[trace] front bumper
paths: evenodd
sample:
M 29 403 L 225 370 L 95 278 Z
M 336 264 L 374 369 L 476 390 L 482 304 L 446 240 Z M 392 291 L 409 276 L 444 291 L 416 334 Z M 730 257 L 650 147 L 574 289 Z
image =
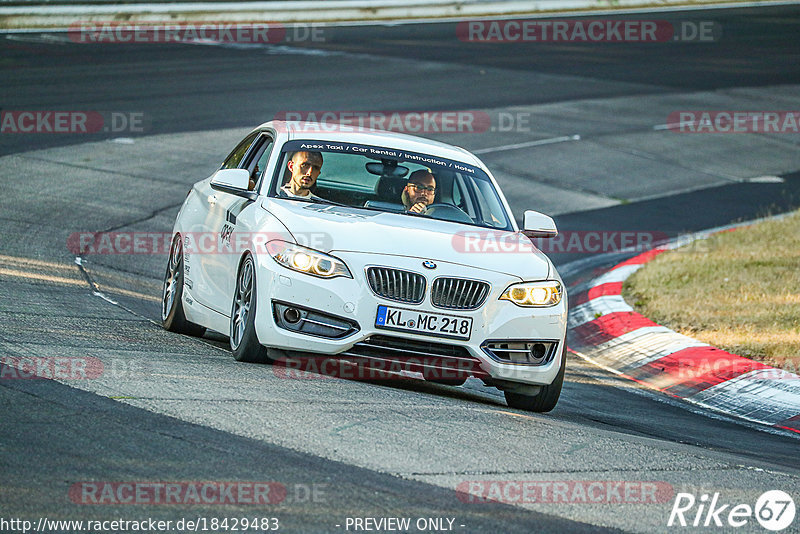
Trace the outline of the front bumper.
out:
M 472 359 L 475 376 L 493 381 L 540 385 L 551 384 L 559 371 L 565 340 L 567 313 L 566 294 L 558 305 L 548 308 L 524 308 L 498 298 L 510 284 L 523 281 L 521 277 L 439 261 L 436 271 L 426 271 L 422 266 L 423 258 L 343 252 L 332 253 L 346 262 L 355 278 L 320 279 L 281 267 L 267 255 L 258 255 L 256 333 L 262 345 L 287 351 L 334 356 L 363 353 L 388 340 L 402 349 L 404 339 L 409 354 L 425 351 L 424 346 L 434 347 L 433 356 L 441 356 L 438 351 L 454 351 Z M 472 331 L 468 340 L 450 339 L 421 334 L 388 330 L 376 326 L 376 317 L 379 304 L 433 313 L 443 313 L 472 318 Z M 411 271 L 424 275 L 428 282 L 424 298 L 420 304 L 399 303 L 377 296 L 370 288 L 365 273 L 366 267 L 378 265 Z M 433 306 L 430 300 L 430 282 L 437 276 L 461 277 L 486 281 L 492 286 L 483 306 L 475 310 L 445 310 Z M 333 338 L 315 334 L 313 328 L 306 332 L 285 323 L 276 313 L 276 306 L 288 305 L 334 317 L 340 327 L 353 326 L 345 335 Z M 503 351 L 486 350 L 489 343 L 494 347 L 506 347 L 504 340 L 513 343 L 540 341 L 546 343 L 550 355 L 537 364 L 509 362 L 497 356 Z M 308 316 L 312 323 L 320 317 Z

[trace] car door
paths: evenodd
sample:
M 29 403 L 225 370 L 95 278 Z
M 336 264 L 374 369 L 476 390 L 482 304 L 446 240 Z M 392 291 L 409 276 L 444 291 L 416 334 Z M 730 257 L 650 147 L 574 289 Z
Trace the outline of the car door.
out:
M 228 314 L 229 310 L 223 312 L 219 292 L 219 283 L 215 281 L 213 273 L 218 272 L 220 232 L 225 221 L 225 210 L 221 209 L 220 202 L 227 203 L 225 197 L 230 196 L 212 189 L 209 184 L 210 180 L 206 180 L 198 186 L 200 201 L 194 218 L 201 223 L 193 226 L 187 238 L 187 254 L 189 261 L 190 273 L 192 281 L 192 295 L 196 301 L 212 309 Z M 259 136 L 259 132 L 253 132 L 244 138 L 225 159 L 219 170 L 238 167 Z
M 244 247 L 248 240 L 248 234 L 256 230 L 245 222 L 248 218 L 246 211 L 258 209 L 257 203 L 233 194 L 218 191 L 214 191 L 214 204 L 210 208 L 209 225 L 215 239 L 215 252 L 206 261 L 206 274 L 210 288 L 213 294 L 211 307 L 221 313 L 229 315 L 234 291 L 239 260 L 245 251 Z M 261 132 L 253 141 L 248 149 L 235 168 L 247 169 L 251 177 L 251 189 L 256 190 L 274 142 L 271 136 L 266 132 Z

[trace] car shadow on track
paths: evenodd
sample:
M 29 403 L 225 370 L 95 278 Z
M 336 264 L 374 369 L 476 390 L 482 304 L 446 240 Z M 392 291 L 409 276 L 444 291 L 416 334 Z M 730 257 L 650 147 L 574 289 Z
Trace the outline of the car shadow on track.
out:
M 400 373 L 354 365 L 332 358 L 287 358 L 271 364 L 276 375 L 297 379 L 310 378 L 314 375 L 354 381 L 382 387 L 479 403 L 508 409 L 500 391 L 485 385 L 478 379 L 469 378 L 464 385 L 448 385 L 425 380 L 421 373 L 405 372 Z M 203 341 L 222 349 L 230 351 L 228 336 L 215 332 L 208 332 L 202 337 Z

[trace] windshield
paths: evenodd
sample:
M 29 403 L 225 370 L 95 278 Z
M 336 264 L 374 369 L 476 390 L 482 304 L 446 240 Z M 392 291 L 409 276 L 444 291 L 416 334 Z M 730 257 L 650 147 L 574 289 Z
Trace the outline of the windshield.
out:
M 362 208 L 507 230 L 513 230 L 512 226 L 493 184 L 483 170 L 472 165 L 440 157 L 400 150 L 349 143 L 299 140 L 287 142 L 282 149 L 277 170 L 269 191 L 269 196 L 309 201 L 328 202 Z

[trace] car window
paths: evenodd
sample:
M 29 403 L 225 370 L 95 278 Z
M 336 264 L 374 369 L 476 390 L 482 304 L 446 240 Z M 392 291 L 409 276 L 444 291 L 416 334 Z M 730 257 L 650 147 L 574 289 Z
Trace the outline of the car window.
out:
M 270 138 L 266 138 L 263 144 L 260 148 L 260 153 L 256 159 L 256 163 L 255 167 L 258 171 L 263 173 L 270 155 L 273 144 L 273 140 Z
M 292 178 L 287 164 L 295 152 L 317 152 L 322 158 L 321 170 L 310 192 L 323 200 L 352 207 L 406 214 L 410 216 L 424 216 L 445 221 L 509 230 L 514 228 L 491 179 L 482 169 L 470 164 L 430 155 L 357 144 L 296 140 L 285 143 L 281 148 L 280 158 L 268 192 L 269 196 L 284 196 L 277 191 Z M 427 193 L 427 209 L 423 214 L 409 213 L 411 204 L 404 195 L 409 176 L 420 169 L 433 174 L 436 191 Z M 301 201 L 313 198 L 304 196 L 292 199 Z
M 478 212 L 477 218 L 483 225 L 496 227 L 505 225 L 504 218 L 504 210 L 490 183 L 477 180 L 468 180 L 469 187 L 475 188 L 472 197 Z
M 466 185 L 462 177 L 458 177 L 454 182 L 453 198 L 454 202 L 458 207 L 466 212 L 470 217 L 475 218 L 476 216 L 476 211 L 472 196 L 466 193 Z
M 246 157 L 239 167 L 246 168 L 250 173 L 251 189 L 257 189 L 264 171 L 273 147 L 274 141 L 268 134 L 264 133 L 258 139 Z
M 223 163 L 220 169 L 230 169 L 239 168 L 240 163 L 259 134 L 258 132 L 254 132 L 243 139 L 229 155 Z

